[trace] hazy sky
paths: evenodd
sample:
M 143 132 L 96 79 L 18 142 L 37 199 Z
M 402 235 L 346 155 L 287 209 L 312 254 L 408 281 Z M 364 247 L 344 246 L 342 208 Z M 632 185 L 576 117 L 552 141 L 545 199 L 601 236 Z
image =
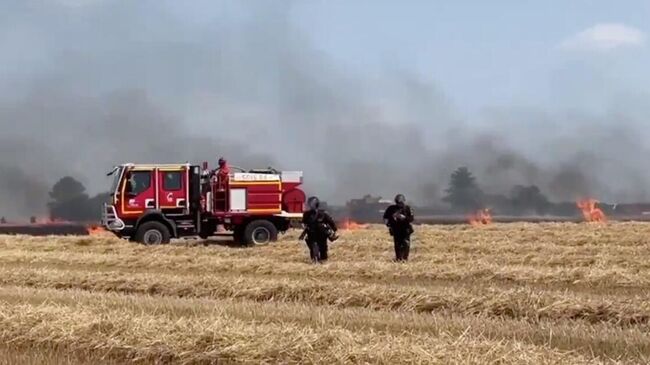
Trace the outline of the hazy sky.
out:
M 650 73 L 644 72 L 650 58 L 646 43 L 650 2 L 641 0 L 612 1 L 594 0 L 557 0 L 535 1 L 508 0 L 486 1 L 398 1 L 376 0 L 230 1 L 208 0 L 178 1 L 171 0 L 145 1 L 124 7 L 127 18 L 135 8 L 150 9 L 156 3 L 156 11 L 150 11 L 150 17 L 169 17 L 174 24 L 183 24 L 183 28 L 168 41 L 191 41 L 193 28 L 219 30 L 223 23 L 235 23 L 250 16 L 239 4 L 276 3 L 281 7 L 291 4 L 290 19 L 311 42 L 311 47 L 323 52 L 341 67 L 371 76 L 383 74 L 386 69 L 403 69 L 436 83 L 461 111 L 470 113 L 481 107 L 516 103 L 550 106 L 563 105 L 563 97 L 557 94 L 556 84 L 573 85 L 565 91 L 589 106 L 598 107 L 606 90 L 589 90 L 595 87 L 607 86 L 611 93 L 630 88 L 646 92 L 650 86 Z M 11 26 L 30 16 L 30 8 L 54 7 L 55 3 L 63 4 L 81 13 L 89 8 L 117 4 L 122 1 L 98 0 L 5 0 L 18 10 L 0 15 L 3 24 L 0 39 L 24 43 L 23 55 L 2 55 L 4 66 L 0 74 L 10 78 L 47 65 L 50 50 L 80 47 L 74 44 L 48 44 L 47 39 L 40 39 L 39 29 L 32 29 L 28 39 L 12 39 L 11 34 L 25 30 L 25 22 L 17 30 Z M 157 28 L 156 20 L 147 28 L 147 19 L 141 19 L 141 41 L 148 41 L 171 33 Z M 74 25 L 75 11 L 67 14 Z M 61 12 L 52 11 L 52 16 L 63 16 Z M 593 79 L 595 71 L 600 79 Z
M 312 45 L 354 72 L 380 75 L 389 67 L 417 72 L 420 77 L 435 81 L 461 110 L 469 112 L 481 107 L 517 103 L 550 106 L 563 105 L 562 97 L 556 94 L 555 83 L 572 84 L 578 90 L 566 90 L 567 93 L 587 93 L 595 85 L 607 85 L 613 92 L 630 88 L 647 91 L 650 86 L 650 73 L 645 72 L 650 56 L 646 46 L 650 12 L 650 2 L 641 0 L 612 1 L 594 0 L 557 0 L 535 1 L 509 0 L 483 1 L 446 1 L 328 0 L 312 1 L 293 1 L 292 19 L 312 41 Z M 207 1 L 175 2 L 167 2 L 170 10 L 186 21 L 204 25 L 214 23 L 215 13 L 235 13 L 236 6 L 224 6 L 223 2 Z M 592 95 L 594 109 L 601 101 L 598 95 Z M 600 73 L 601 80 L 593 80 L 593 69 Z M 588 96 L 584 101 L 589 106 Z

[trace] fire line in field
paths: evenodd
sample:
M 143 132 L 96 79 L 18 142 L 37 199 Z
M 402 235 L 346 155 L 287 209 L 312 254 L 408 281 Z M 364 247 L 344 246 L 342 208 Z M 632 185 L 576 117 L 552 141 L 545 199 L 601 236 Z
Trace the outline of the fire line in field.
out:
M 350 219 L 347 219 L 342 222 L 340 229 L 345 230 L 352 230 L 365 229 L 369 227 L 369 225 L 367 224 L 360 224 Z
M 90 226 L 88 226 L 87 229 L 89 235 L 100 235 L 109 231 L 100 226 L 92 225 Z

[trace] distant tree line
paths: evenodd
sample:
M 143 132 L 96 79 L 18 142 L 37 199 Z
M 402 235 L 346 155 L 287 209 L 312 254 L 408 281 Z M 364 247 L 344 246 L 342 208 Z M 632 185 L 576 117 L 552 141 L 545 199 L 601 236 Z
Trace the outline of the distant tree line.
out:
M 577 208 L 574 202 L 553 203 L 545 196 L 537 186 L 533 185 L 526 186 L 520 185 L 513 186 L 508 195 L 498 194 L 486 194 L 479 186 L 475 178 L 467 167 L 458 167 L 451 175 L 448 187 L 445 191 L 444 202 L 448 203 L 454 213 L 464 213 L 473 212 L 479 209 L 488 208 L 499 214 L 508 215 L 573 215 L 577 213 Z
M 536 185 L 525 186 L 517 185 L 511 188 L 509 194 L 487 194 L 479 186 L 476 179 L 467 167 L 460 167 L 451 174 L 448 187 L 445 191 L 444 202 L 448 203 L 453 213 L 465 213 L 474 212 L 479 209 L 488 208 L 497 214 L 510 215 L 573 215 L 577 213 L 577 208 L 574 202 L 552 203 Z M 101 193 L 91 197 L 87 193 L 83 184 L 72 177 L 66 176 L 55 183 L 49 193 L 50 199 L 48 206 L 50 218 L 71 221 L 96 221 L 100 219 L 102 204 L 110 199 L 110 193 Z

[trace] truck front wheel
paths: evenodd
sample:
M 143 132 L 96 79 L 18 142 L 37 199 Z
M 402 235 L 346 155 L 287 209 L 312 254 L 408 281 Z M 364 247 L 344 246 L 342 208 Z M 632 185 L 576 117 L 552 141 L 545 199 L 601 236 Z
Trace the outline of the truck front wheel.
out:
M 146 222 L 141 224 L 136 233 L 135 240 L 140 243 L 147 245 L 151 245 L 166 244 L 170 242 L 170 233 L 168 228 L 163 224 L 159 222 L 155 221 Z
M 249 245 L 265 245 L 269 243 L 277 240 L 278 236 L 278 231 L 274 224 L 269 221 L 265 220 L 256 220 L 249 223 L 244 230 L 244 242 Z

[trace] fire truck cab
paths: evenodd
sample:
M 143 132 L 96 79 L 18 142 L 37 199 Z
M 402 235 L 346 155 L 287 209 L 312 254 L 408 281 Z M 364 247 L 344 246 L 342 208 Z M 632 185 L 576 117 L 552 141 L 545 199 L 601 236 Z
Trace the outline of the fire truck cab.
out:
M 278 233 L 287 231 L 293 223 L 301 219 L 306 195 L 300 188 L 303 177 L 300 171 L 277 171 L 273 169 L 229 172 L 225 181 L 217 181 L 223 178 L 209 169 L 205 161 L 202 166 L 190 164 L 123 164 L 115 167 L 112 173 L 111 201 L 103 206 L 102 223 L 104 227 L 118 236 L 146 244 L 164 244 L 175 238 L 198 236 L 204 238 L 216 235 L 218 226 L 222 226 L 233 234 L 235 241 L 246 244 L 264 244 L 277 240 Z

